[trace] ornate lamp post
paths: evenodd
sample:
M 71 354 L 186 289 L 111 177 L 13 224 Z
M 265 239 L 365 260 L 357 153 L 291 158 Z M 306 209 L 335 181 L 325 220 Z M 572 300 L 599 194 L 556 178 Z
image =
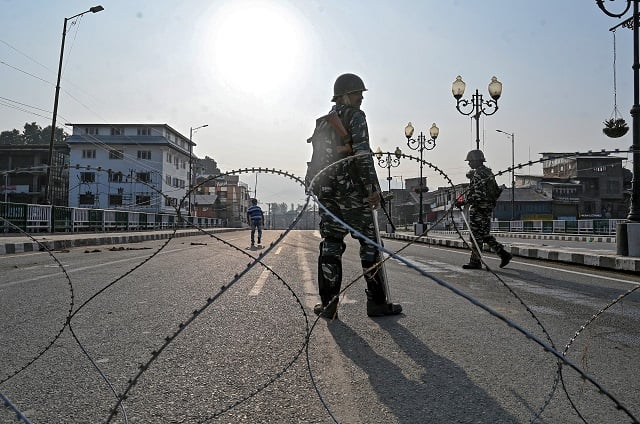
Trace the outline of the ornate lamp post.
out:
M 64 19 L 61 48 L 60 53 L 56 87 L 51 128 L 51 134 L 49 148 L 49 159 L 46 176 L 45 197 L 45 202 L 49 204 L 53 204 L 51 193 L 51 169 L 53 165 L 53 152 L 55 135 L 57 112 L 60 88 L 60 84 L 63 60 L 65 40 L 67 29 L 67 22 L 75 18 L 90 12 L 96 13 L 105 9 L 100 5 L 92 7 L 86 11 Z
M 192 198 L 193 194 L 191 190 L 193 189 L 193 182 L 192 161 L 193 163 L 192 154 L 193 145 L 192 138 L 194 132 L 201 128 L 207 127 L 209 124 L 205 124 L 198 127 L 193 128 L 193 127 L 190 128 L 189 145 L 189 172 L 188 179 L 189 201 L 189 213 L 191 216 L 192 210 L 195 216 L 195 209 L 193 206 Z
M 511 206 L 512 212 L 511 221 L 515 220 L 515 173 L 514 150 L 514 133 L 509 133 L 500 129 L 496 129 L 496 131 L 507 135 L 511 137 L 512 157 L 512 170 L 511 174 L 512 174 L 511 197 Z
M 414 128 L 410 121 L 405 128 L 405 136 L 407 139 L 407 146 L 413 150 L 418 150 L 420 153 L 420 169 L 419 192 L 419 218 L 415 230 L 415 234 L 418 235 L 424 233 L 423 208 L 423 193 L 424 189 L 423 184 L 423 150 L 433 150 L 436 145 L 436 139 L 439 134 L 439 129 L 434 122 L 429 131 L 430 136 L 429 140 L 421 131 L 415 140 L 412 137 L 414 132 Z
M 640 245 L 640 236 L 637 231 L 632 232 L 628 230 L 629 225 L 640 226 L 640 88 L 639 83 L 640 71 L 640 43 L 639 26 L 640 20 L 638 14 L 640 0 L 626 0 L 626 5 L 624 9 L 621 13 L 613 13 L 607 10 L 603 0 L 595 0 L 598 6 L 607 16 L 619 18 L 626 14 L 633 4 L 633 15 L 622 24 L 633 29 L 633 91 L 634 95 L 633 105 L 630 111 L 632 118 L 632 142 L 633 172 L 631 201 L 629 213 L 627 217 L 629 224 L 625 224 L 619 224 L 616 231 L 617 239 L 618 254 L 627 254 L 632 255 L 630 247 Z M 626 247 L 620 241 L 628 238 Z
M 477 89 L 471 97 L 471 100 L 462 99 L 466 85 L 461 76 L 457 76 L 452 85 L 452 93 L 457 102 L 456 109 L 462 114 L 467 116 L 472 115 L 476 122 L 476 149 L 479 149 L 480 140 L 479 137 L 479 119 L 482 114 L 489 116 L 494 114 L 498 109 L 498 101 L 502 92 L 502 83 L 498 81 L 496 77 L 492 77 L 488 87 L 489 93 L 493 100 L 488 100 L 484 101 L 482 96 Z
M 388 217 L 391 224 L 392 208 L 391 181 L 392 181 L 391 172 L 391 168 L 399 166 L 402 153 L 399 147 L 396 147 L 393 155 L 389 152 L 383 154 L 382 150 L 378 147 L 375 153 L 375 155 L 378 160 L 378 165 L 382 167 L 388 169 L 388 174 L 387 178 L 388 184 Z M 393 233 L 393 225 L 389 226 L 392 228 L 387 228 L 387 233 Z

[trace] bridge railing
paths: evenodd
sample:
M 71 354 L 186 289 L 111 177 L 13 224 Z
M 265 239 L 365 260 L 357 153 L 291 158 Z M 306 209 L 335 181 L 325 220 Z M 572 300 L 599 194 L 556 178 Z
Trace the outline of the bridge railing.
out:
M 528 221 L 524 220 L 504 221 L 492 221 L 491 230 L 493 232 L 527 233 L 558 234 L 582 234 L 605 235 L 616 235 L 616 225 L 627 221 L 624 219 L 580 219 L 578 220 L 536 220 Z
M 196 224 L 202 228 L 223 227 L 224 219 L 186 216 L 181 219 L 175 214 L 153 213 L 134 211 L 84 208 L 74 208 L 59 206 L 0 202 L 0 232 L 20 232 L 15 227 L 27 232 L 78 232 L 95 231 L 100 232 L 129 230 L 134 231 L 161 229 L 189 228 Z

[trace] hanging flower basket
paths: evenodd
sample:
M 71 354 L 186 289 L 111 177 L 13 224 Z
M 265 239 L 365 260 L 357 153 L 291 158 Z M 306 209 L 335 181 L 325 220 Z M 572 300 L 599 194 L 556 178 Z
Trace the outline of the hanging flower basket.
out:
M 603 129 L 603 133 L 607 136 L 613 138 L 617 138 L 621 137 L 627 133 L 629 129 L 624 119 L 620 118 L 612 118 L 603 122 L 605 126 Z

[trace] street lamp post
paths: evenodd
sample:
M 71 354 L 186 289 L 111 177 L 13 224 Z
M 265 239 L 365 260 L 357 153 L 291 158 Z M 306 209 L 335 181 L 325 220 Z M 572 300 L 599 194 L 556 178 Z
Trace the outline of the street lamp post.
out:
M 512 164 L 511 171 L 512 178 L 511 185 L 511 204 L 512 214 L 511 221 L 515 220 L 515 172 L 514 149 L 514 133 L 509 133 L 500 129 L 496 129 L 496 131 L 511 136 L 512 158 Z
M 193 212 L 194 216 L 196 212 L 193 206 L 193 192 L 192 192 L 194 184 L 193 183 L 193 175 L 192 168 L 193 156 L 192 152 L 193 148 L 193 144 L 192 140 L 193 134 L 197 130 L 208 126 L 208 124 L 206 124 L 196 127 L 190 127 L 189 144 L 189 171 L 188 175 L 189 205 L 189 212 L 190 216 Z
M 61 48 L 60 53 L 56 87 L 55 94 L 51 130 L 51 134 L 49 146 L 49 154 L 47 172 L 46 176 L 45 197 L 46 203 L 52 204 L 51 193 L 51 171 L 53 164 L 53 153 L 55 134 L 56 123 L 61 77 L 64 49 L 68 21 L 90 12 L 95 13 L 99 12 L 105 9 L 100 5 L 92 7 L 86 11 L 75 15 L 69 18 L 65 18 L 63 27 Z
M 393 233 L 393 225 L 391 220 L 392 214 L 392 206 L 391 183 L 392 179 L 391 174 L 391 168 L 399 166 L 402 153 L 399 147 L 396 147 L 393 155 L 388 151 L 383 157 L 383 153 L 380 148 L 377 149 L 375 154 L 378 161 L 378 165 L 382 167 L 388 169 L 388 174 L 387 178 L 388 184 L 388 215 L 389 223 L 391 228 L 387 228 L 387 233 Z
M 489 116 L 494 114 L 498 109 L 498 101 L 502 92 L 502 83 L 498 81 L 496 77 L 492 77 L 488 87 L 489 93 L 493 100 L 488 100 L 484 101 L 482 96 L 477 89 L 470 100 L 462 99 L 466 85 L 460 76 L 457 76 L 452 85 L 452 92 L 453 96 L 456 100 L 456 109 L 462 114 L 467 116 L 472 115 L 476 122 L 476 149 L 479 149 L 480 140 L 479 137 L 479 119 L 482 114 Z
M 429 131 L 430 136 L 429 140 L 421 131 L 416 139 L 412 138 L 414 132 L 414 128 L 410 121 L 405 128 L 405 136 L 407 139 L 407 146 L 413 150 L 418 150 L 420 153 L 420 169 L 419 192 L 419 218 L 417 226 L 416 224 L 415 234 L 419 235 L 424 233 L 423 208 L 423 193 L 424 189 L 423 184 L 423 151 L 434 149 L 436 145 L 436 140 L 439 134 L 439 129 L 434 122 Z
M 640 0 L 626 0 L 626 6 L 621 13 L 613 13 L 609 12 L 604 4 L 604 0 L 595 0 L 598 6 L 607 16 L 620 18 L 626 14 L 633 4 L 633 12 L 631 17 L 621 24 L 633 28 L 633 63 L 632 67 L 633 71 L 633 105 L 630 111 L 632 118 L 632 147 L 633 167 L 632 188 L 629 214 L 627 218 L 628 223 L 619 224 L 616 230 L 617 240 L 622 240 L 627 237 L 627 243 L 628 249 L 623 248 L 622 243 L 618 243 L 618 254 L 626 253 L 631 256 L 636 256 L 635 252 L 631 252 L 631 246 L 636 246 L 640 245 L 640 231 L 634 232 L 629 231 L 629 225 L 632 224 L 636 228 L 640 227 L 640 87 L 639 83 L 640 71 L 640 37 L 639 30 L 640 18 L 638 17 Z

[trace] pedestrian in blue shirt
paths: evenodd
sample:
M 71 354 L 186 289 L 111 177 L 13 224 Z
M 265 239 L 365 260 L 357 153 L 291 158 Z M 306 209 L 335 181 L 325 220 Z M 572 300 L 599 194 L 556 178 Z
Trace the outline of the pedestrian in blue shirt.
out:
M 247 219 L 249 224 L 251 228 L 251 247 L 254 247 L 255 243 L 255 232 L 257 228 L 258 234 L 257 243 L 260 244 L 262 235 L 262 227 L 264 219 L 264 214 L 261 208 L 257 204 L 257 199 L 254 198 L 250 200 L 252 204 L 247 210 Z

